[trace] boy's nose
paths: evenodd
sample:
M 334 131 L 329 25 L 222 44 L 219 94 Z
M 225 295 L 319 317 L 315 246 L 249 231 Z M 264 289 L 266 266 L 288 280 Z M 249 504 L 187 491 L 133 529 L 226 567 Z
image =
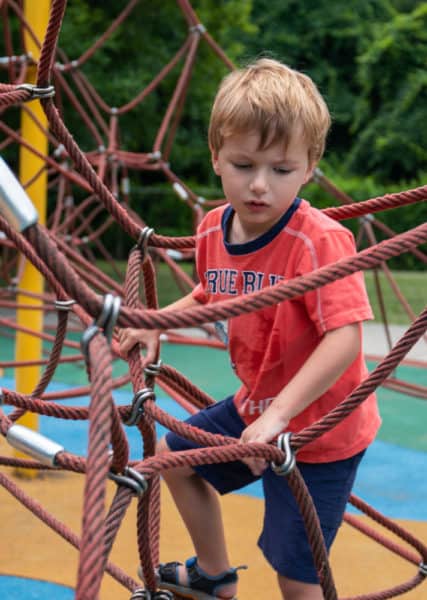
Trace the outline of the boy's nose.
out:
M 267 190 L 267 183 L 266 179 L 265 174 L 260 172 L 256 172 L 250 183 L 250 191 L 258 195 L 265 193 Z

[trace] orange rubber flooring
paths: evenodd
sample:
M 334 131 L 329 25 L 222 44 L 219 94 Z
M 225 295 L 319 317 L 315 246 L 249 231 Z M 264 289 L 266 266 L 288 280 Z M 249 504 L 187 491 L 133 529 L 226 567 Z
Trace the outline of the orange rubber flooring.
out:
M 2 532 L 0 548 L 0 575 L 12 575 L 43 580 L 74 587 L 76 578 L 78 556 L 76 550 L 39 520 L 4 489 L 0 488 Z M 340 598 L 381 591 L 412 578 L 417 571 L 417 567 L 397 556 L 344 523 L 339 533 L 331 554 L 331 563 Z M 258 532 L 262 523 L 263 504 L 261 499 L 240 495 L 231 495 L 221 499 L 228 544 L 233 564 L 248 564 L 249 570 L 241 572 L 238 600 L 262 599 L 280 600 L 273 574 L 256 545 Z M 33 479 L 25 479 L 2 467 L 2 471 L 11 476 L 24 491 L 43 505 L 48 511 L 78 534 L 80 530 L 84 479 L 81 475 L 63 472 L 45 473 Z M 191 545 L 167 490 L 162 486 L 161 557 L 163 561 L 184 559 L 192 554 Z M 138 557 L 136 542 L 136 512 L 134 501 L 127 513 L 112 551 L 111 560 L 135 579 Z M 106 574 L 101 591 L 101 600 L 129 600 L 131 593 Z M 420 539 L 427 539 L 427 522 L 403 521 L 397 521 Z M 425 600 L 427 596 L 427 585 L 425 581 L 421 586 L 400 597 L 409 600 Z M 7 455 L 11 452 L 4 441 L 0 439 L 0 454 Z M 111 499 L 115 484 L 109 482 L 109 494 Z

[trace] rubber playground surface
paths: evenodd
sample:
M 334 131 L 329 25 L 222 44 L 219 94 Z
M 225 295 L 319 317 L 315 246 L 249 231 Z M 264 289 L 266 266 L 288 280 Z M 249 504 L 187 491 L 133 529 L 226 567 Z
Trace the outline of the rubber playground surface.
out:
M 354 493 L 383 514 L 397 522 L 423 542 L 427 543 L 427 429 L 427 402 L 381 388 L 378 394 L 383 423 L 379 436 L 367 453 L 359 472 Z M 78 560 L 76 550 L 39 520 L 0 486 L 0 499 L 2 510 L 2 541 L 0 545 L 0 600 L 73 599 Z M 377 592 L 411 579 L 418 571 L 417 566 L 403 559 L 346 524 L 342 525 L 330 557 L 339 598 Z M 254 484 L 240 492 L 222 498 L 225 526 L 232 564 L 246 564 L 250 567 L 240 575 L 239 600 L 255 598 L 279 600 L 274 575 L 255 544 L 264 518 L 261 485 Z M 2 467 L 1 471 L 10 476 L 25 492 L 76 533 L 80 534 L 84 479 L 81 475 L 62 471 L 45 473 L 34 479 L 18 478 L 12 469 Z M 227 355 L 221 351 L 205 348 L 163 344 L 162 361 L 173 366 L 214 397 L 220 399 L 235 389 L 236 383 L 227 363 Z M 163 486 L 160 549 L 161 561 L 182 560 L 192 555 L 191 544 L 167 490 Z M 82 455 L 86 454 L 87 423 L 39 417 L 40 432 L 63 445 L 67 451 Z M 134 501 L 127 513 L 112 551 L 111 560 L 135 579 L 138 562 L 136 535 L 136 505 Z M 67 389 L 87 382 L 84 368 L 69 364 L 60 365 L 51 388 Z M 106 574 L 103 583 L 100 600 L 129 600 L 131 594 Z M 427 371 L 416 367 L 398 366 L 397 375 L 407 381 L 427 385 Z M 157 400 L 161 407 L 180 418 L 185 418 L 185 411 L 158 389 Z M 141 442 L 136 428 L 126 427 L 133 460 L 141 456 Z M 415 600 L 427 599 L 427 582 L 400 597 Z M 118 404 L 129 404 L 133 398 L 129 387 L 113 393 Z M 13 359 L 13 344 L 5 340 L 0 351 L 1 360 Z M 0 383 L 3 387 L 14 389 L 13 371 L 7 368 Z M 67 405 L 80 406 L 89 402 L 87 397 L 64 401 Z M 1 437 L 0 449 L 1 455 L 12 455 L 13 451 Z M 383 534 L 384 530 L 368 519 L 361 518 Z M 121 373 L 125 367 L 123 363 L 115 366 L 115 374 Z M 109 499 L 114 492 L 115 484 L 109 482 Z M 390 534 L 391 539 L 406 548 L 404 542 Z M 350 506 L 349 512 L 357 514 Z

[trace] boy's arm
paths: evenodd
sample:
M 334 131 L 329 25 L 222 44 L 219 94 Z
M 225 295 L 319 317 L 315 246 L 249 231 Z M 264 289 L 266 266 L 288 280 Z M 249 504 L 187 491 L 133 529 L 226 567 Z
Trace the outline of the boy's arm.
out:
M 153 363 L 156 359 L 159 344 L 160 330 L 155 330 L 132 328 L 121 329 L 119 336 L 120 340 L 120 352 L 126 357 L 131 349 L 137 344 L 140 344 L 146 348 L 146 354 L 144 360 L 144 365 Z M 159 312 L 171 310 L 182 310 L 199 305 L 190 292 L 190 293 L 167 306 Z
M 354 323 L 330 331 L 326 333 L 319 344 L 301 368 L 276 397 L 260 417 L 243 431 L 240 441 L 245 443 L 252 442 L 270 443 L 278 434 L 285 430 L 290 420 L 301 412 L 329 389 L 355 360 L 360 350 L 360 344 L 359 323 Z

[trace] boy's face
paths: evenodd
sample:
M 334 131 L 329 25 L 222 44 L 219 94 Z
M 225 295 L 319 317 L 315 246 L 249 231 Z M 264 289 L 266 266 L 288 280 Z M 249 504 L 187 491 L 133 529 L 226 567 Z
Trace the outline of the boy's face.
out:
M 286 149 L 279 143 L 274 144 L 263 150 L 259 149 L 259 133 L 238 134 L 227 137 L 218 153 L 212 151 L 212 162 L 215 173 L 221 177 L 225 197 L 235 210 L 235 214 L 228 241 L 232 243 L 244 243 L 261 235 L 271 228 L 291 205 L 302 185 L 310 179 L 314 166 L 309 163 L 307 146 L 302 136 L 295 132 Z

